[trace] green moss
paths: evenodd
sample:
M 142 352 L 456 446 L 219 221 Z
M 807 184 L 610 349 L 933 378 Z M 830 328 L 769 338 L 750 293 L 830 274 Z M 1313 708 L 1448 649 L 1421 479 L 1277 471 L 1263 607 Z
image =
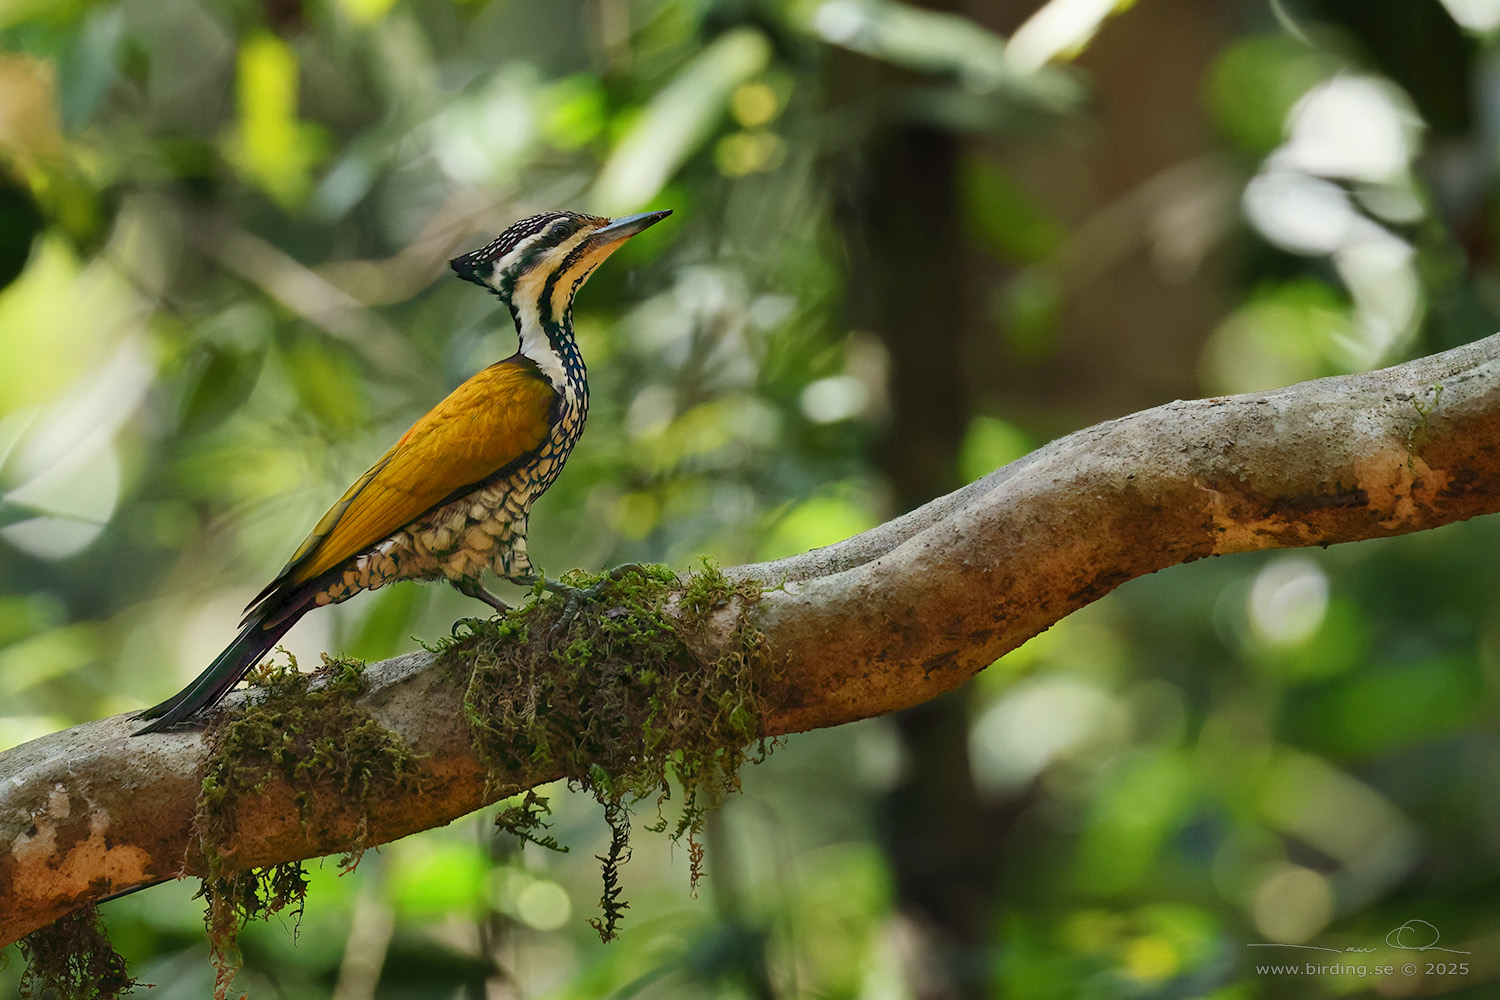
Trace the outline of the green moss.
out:
M 27 967 L 20 984 L 20 996 L 25 1000 L 35 997 L 55 997 L 59 1000 L 103 1000 L 131 992 L 136 981 L 127 975 L 125 961 L 112 947 L 95 906 L 89 905 L 72 912 L 47 927 L 35 931 L 20 940 L 18 946 Z
M 540 832 L 549 827 L 544 818 L 550 814 L 550 806 L 547 798 L 536 793 L 534 789 L 530 789 L 511 803 L 505 805 L 497 815 L 495 825 L 498 829 L 511 834 L 526 842 L 561 853 L 567 853 L 568 849 L 557 842 L 555 838 Z
M 213 724 L 205 738 L 209 748 L 194 827 L 208 868 L 202 893 L 208 902 L 207 921 L 217 975 L 215 997 L 224 997 L 239 965 L 236 934 L 251 919 L 290 909 L 299 915 L 306 891 L 306 875 L 300 863 L 292 862 L 266 868 L 238 869 L 233 866 L 238 802 L 262 794 L 276 780 L 291 789 L 304 824 L 323 797 L 346 809 L 350 803 L 369 811 L 379 800 L 409 787 L 415 756 L 409 744 L 360 710 L 355 700 L 366 688 L 362 661 L 324 657 L 320 669 L 310 674 L 299 673 L 292 657 L 286 665 L 268 664 L 251 677 L 260 692 L 246 708 Z M 355 866 L 364 848 L 362 834 L 349 845 L 341 864 L 346 870 Z
M 467 632 L 446 645 L 445 652 L 473 665 L 466 707 L 478 751 L 498 777 L 545 765 L 592 793 L 604 806 L 613 837 L 604 865 L 603 918 L 595 923 L 604 939 L 612 938 L 625 905 L 619 898 L 618 868 L 628 856 L 629 805 L 654 798 L 659 816 L 651 830 L 667 829 L 661 810 L 675 778 L 683 793 L 682 811 L 671 836 L 688 841 L 694 886 L 701 873 L 702 847 L 699 841 L 706 812 L 739 785 L 738 772 L 757 740 L 764 754 L 762 694 L 772 678 L 764 640 L 752 617 L 763 590 L 756 581 L 733 582 L 708 562 L 684 583 L 668 567 L 653 566 L 595 578 L 575 573 L 564 579 L 585 598 L 538 600 L 495 621 L 459 623 Z M 735 623 L 722 653 L 712 660 L 700 655 L 711 615 L 728 605 L 736 609 Z M 499 825 L 535 841 L 542 816 L 530 799 L 502 812 Z

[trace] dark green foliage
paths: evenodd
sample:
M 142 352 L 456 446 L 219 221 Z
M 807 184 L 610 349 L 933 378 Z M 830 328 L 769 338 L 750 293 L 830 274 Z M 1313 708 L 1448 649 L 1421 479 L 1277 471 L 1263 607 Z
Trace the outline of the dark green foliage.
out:
M 21 273 L 31 253 L 34 238 L 43 230 L 44 220 L 28 192 L 0 174 L 0 290 L 7 286 Z

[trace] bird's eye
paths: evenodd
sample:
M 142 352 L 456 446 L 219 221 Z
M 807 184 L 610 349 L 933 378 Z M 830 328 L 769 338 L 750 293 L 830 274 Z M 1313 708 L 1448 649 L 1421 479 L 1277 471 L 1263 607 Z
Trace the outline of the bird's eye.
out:
M 571 234 L 574 230 L 572 220 L 562 219 L 550 225 L 547 232 L 549 237 L 557 239 L 563 238 Z

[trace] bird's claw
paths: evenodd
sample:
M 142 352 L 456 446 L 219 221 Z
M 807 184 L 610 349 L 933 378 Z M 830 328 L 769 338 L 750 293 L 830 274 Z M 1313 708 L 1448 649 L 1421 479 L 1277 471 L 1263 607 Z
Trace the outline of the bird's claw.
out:
M 462 638 L 457 631 L 461 626 L 465 626 L 469 629 L 471 634 L 478 631 L 479 627 L 485 624 L 487 620 L 476 617 L 465 617 L 457 620 L 451 625 L 450 634 L 454 639 Z
M 582 605 L 591 601 L 598 595 L 595 587 L 588 588 L 570 588 L 564 594 L 564 604 L 558 618 L 549 630 L 549 637 L 554 638 L 568 627 L 576 616 Z

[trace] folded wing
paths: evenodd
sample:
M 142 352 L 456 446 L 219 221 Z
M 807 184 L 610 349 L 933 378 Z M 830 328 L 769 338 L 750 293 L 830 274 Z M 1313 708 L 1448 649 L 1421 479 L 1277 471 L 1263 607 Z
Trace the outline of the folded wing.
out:
M 421 419 L 345 493 L 322 518 L 275 580 L 252 601 L 246 618 L 273 609 L 276 600 L 369 549 L 434 508 L 532 457 L 546 439 L 556 395 L 549 381 L 529 360 L 519 356 L 497 363 L 471 377 Z

